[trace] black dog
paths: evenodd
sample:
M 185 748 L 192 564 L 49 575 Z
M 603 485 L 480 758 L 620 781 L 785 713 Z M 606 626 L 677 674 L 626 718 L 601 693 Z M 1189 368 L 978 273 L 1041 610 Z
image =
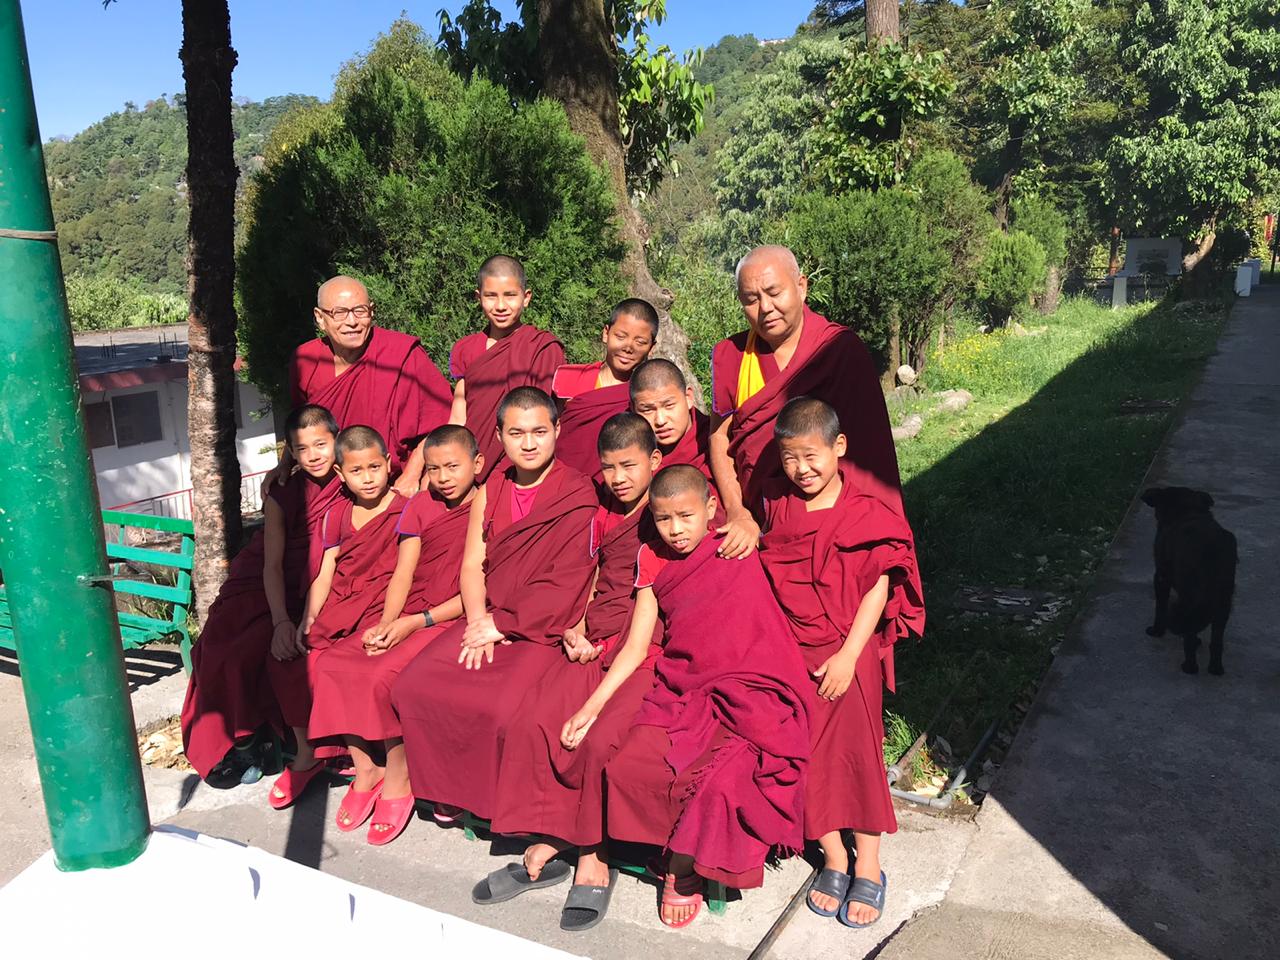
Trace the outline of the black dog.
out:
M 1198 635 L 1206 626 L 1211 627 L 1209 673 L 1223 675 L 1222 655 L 1224 631 L 1231 611 L 1237 561 L 1237 539 L 1217 523 L 1210 511 L 1214 501 L 1208 493 L 1183 487 L 1153 487 L 1142 493 L 1142 500 L 1156 510 L 1157 528 L 1154 545 L 1155 622 L 1146 632 L 1153 637 L 1163 636 L 1167 628 L 1184 639 L 1184 673 L 1198 673 L 1197 652 L 1200 643 Z

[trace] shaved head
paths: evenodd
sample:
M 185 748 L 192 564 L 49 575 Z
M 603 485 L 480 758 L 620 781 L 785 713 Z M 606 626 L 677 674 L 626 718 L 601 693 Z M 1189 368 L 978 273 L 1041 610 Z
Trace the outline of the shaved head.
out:
M 802 276 L 796 256 L 788 247 L 781 245 L 763 245 L 755 248 L 749 252 L 739 261 L 735 270 L 735 283 L 739 285 L 744 271 L 753 266 L 762 266 L 768 262 L 797 281 Z
M 319 286 L 317 293 L 317 306 L 324 308 L 330 307 L 337 301 L 341 300 L 350 305 L 369 303 L 369 295 L 366 286 L 360 281 L 352 277 L 344 275 L 339 275 L 329 279 Z

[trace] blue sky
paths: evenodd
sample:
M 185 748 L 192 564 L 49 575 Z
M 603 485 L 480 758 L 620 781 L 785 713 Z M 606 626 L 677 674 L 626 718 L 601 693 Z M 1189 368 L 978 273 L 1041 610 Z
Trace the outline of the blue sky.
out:
M 163 93 L 172 95 L 182 90 L 181 67 L 176 57 L 181 35 L 180 0 L 117 0 L 105 11 L 99 0 L 21 0 L 42 137 L 75 134 L 131 100 L 140 105 Z M 240 59 L 233 78 L 234 95 L 258 99 L 290 92 L 325 97 L 330 93 L 334 74 L 345 60 L 360 52 L 403 11 L 433 33 L 441 6 L 456 12 L 464 3 L 458 0 L 231 0 L 232 38 Z M 811 10 L 814 0 L 668 0 L 668 20 L 652 34 L 678 51 L 712 44 L 726 33 L 752 33 L 761 39 L 789 36 Z M 497 6 L 507 18 L 514 15 L 515 0 L 498 0 Z

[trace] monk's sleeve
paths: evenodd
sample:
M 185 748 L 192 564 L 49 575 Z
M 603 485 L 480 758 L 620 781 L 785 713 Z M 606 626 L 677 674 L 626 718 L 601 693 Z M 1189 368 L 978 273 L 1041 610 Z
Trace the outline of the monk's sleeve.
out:
M 726 339 L 717 343 L 713 349 L 711 369 L 712 375 L 712 410 L 722 418 L 733 413 L 735 408 L 735 389 L 739 357 L 732 341 Z
M 529 556 L 518 595 L 512 602 L 491 610 L 496 628 L 510 639 L 523 640 L 549 645 L 559 644 L 566 629 L 575 625 L 586 609 L 596 562 L 590 551 L 591 523 L 595 509 L 593 505 L 570 511 L 555 522 L 564 533 L 555 540 L 554 549 L 539 549 L 539 556 Z

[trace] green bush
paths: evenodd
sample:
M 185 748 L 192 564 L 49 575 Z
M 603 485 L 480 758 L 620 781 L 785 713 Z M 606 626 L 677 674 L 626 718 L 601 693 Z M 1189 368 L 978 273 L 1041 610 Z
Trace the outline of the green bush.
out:
M 674 301 L 670 310 L 672 317 L 690 337 L 689 360 L 708 398 L 710 387 L 710 352 L 718 341 L 748 327 L 736 294 L 733 273 L 698 258 L 672 257 L 659 281 L 673 293 Z
M 936 313 L 950 259 L 940 237 L 933 234 L 916 195 L 903 188 L 886 188 L 874 192 L 860 191 L 834 196 L 813 193 L 799 198 L 788 220 L 788 239 L 810 280 L 810 302 L 830 319 L 854 328 L 877 357 L 882 372 L 893 365 L 894 330 L 909 332 L 926 325 Z
M 317 285 L 333 273 L 347 273 L 365 281 L 377 306 L 379 324 L 420 336 L 436 363 L 445 367 L 452 342 L 482 325 L 472 294 L 476 269 L 485 257 L 500 252 L 520 257 L 526 266 L 534 299 L 525 318 L 560 335 L 572 360 L 597 357 L 598 332 L 611 305 L 625 293 L 619 266 L 624 250 L 617 234 L 610 183 L 570 130 L 562 107 L 548 100 L 513 105 L 506 92 L 481 79 L 467 83 L 452 75 L 418 29 L 400 21 L 363 59 L 342 70 L 333 103 L 284 119 L 264 151 L 267 162 L 250 187 L 244 240 L 239 254 L 240 334 L 253 380 L 278 397 L 283 391 L 288 358 L 295 346 L 314 334 L 312 310 Z
M 975 295 L 978 304 L 992 325 L 1001 327 L 1027 306 L 1032 292 L 1043 286 L 1046 270 L 1045 250 L 1033 236 L 1018 230 L 1007 233 L 997 231 L 993 236 L 977 272 Z
M 149 292 L 139 281 L 125 280 L 105 275 L 93 276 L 72 273 L 65 278 L 67 302 L 73 329 L 77 331 L 100 330 L 179 323 L 185 321 L 188 313 L 186 300 L 174 294 Z
M 1065 262 L 1067 251 L 1067 226 L 1065 218 L 1050 202 L 1036 197 L 1027 197 L 1014 200 L 1011 206 L 1011 227 L 1034 237 L 1044 250 L 1046 265 L 1050 267 L 1061 267 Z

